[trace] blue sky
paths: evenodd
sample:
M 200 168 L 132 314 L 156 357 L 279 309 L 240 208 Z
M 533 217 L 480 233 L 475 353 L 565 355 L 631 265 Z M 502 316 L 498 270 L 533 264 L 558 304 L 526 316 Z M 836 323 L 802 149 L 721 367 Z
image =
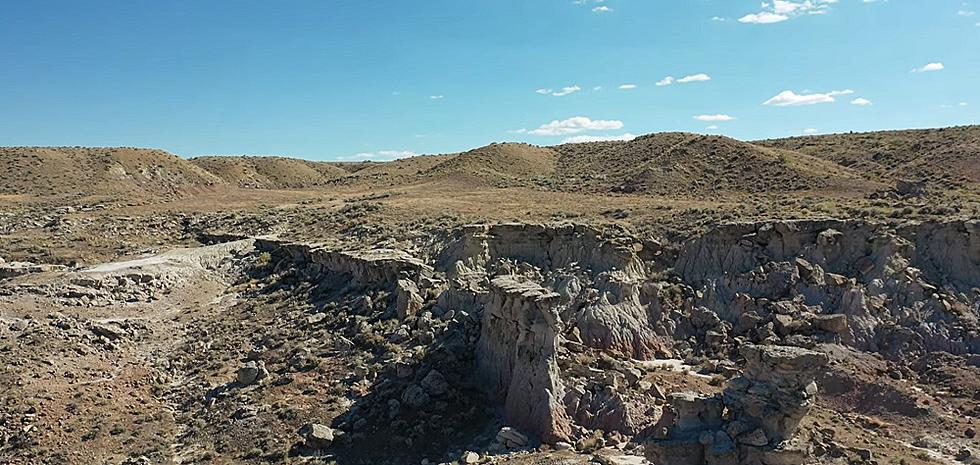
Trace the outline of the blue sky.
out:
M 980 101 L 980 0 L 801 0 L 761 3 L 756 0 L 294 0 L 287 2 L 236 0 L 7 0 L 0 7 L 0 145 L 156 146 L 184 156 L 215 154 L 278 154 L 314 159 L 384 159 L 415 153 L 446 153 L 511 139 L 549 146 L 567 140 L 625 137 L 659 131 L 693 131 L 750 139 L 817 133 L 977 124 Z

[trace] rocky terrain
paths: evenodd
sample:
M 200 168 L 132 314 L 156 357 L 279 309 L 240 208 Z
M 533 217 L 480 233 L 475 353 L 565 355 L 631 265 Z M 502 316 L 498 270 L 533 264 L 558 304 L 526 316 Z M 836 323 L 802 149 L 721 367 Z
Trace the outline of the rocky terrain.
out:
M 927 464 L 980 463 L 980 204 L 974 167 L 980 165 L 976 126 L 939 130 L 844 135 L 752 142 L 687 134 L 656 134 L 635 140 L 542 147 L 499 143 L 459 154 L 425 156 L 385 163 L 318 163 L 276 158 L 178 158 L 163 152 L 131 149 L 3 149 L 0 159 L 11 179 L 0 205 L 0 464 L 334 463 L 339 464 Z M 948 163 L 928 164 L 939 153 Z

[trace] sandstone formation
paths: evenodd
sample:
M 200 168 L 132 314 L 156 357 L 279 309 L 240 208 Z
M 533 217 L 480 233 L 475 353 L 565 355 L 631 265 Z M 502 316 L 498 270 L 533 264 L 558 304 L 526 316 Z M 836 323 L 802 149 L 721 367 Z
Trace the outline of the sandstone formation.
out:
M 417 464 L 439 449 L 439 460 L 481 463 L 492 456 L 547 449 L 593 455 L 599 463 L 612 463 L 603 449 L 644 453 L 654 464 L 794 464 L 847 457 L 865 461 L 865 449 L 844 448 L 827 428 L 804 425 L 818 401 L 818 391 L 828 389 L 926 417 L 930 409 L 883 387 L 864 390 L 827 362 L 844 352 L 898 381 L 912 373 L 894 361 L 922 356 L 920 364 L 942 366 L 941 353 L 978 363 L 978 223 L 972 222 L 885 224 L 860 221 L 821 220 L 726 224 L 689 241 L 669 247 L 619 228 L 511 223 L 468 225 L 439 238 L 431 255 L 419 256 L 394 248 L 349 249 L 263 237 L 159 254 L 117 263 L 6 279 L 0 286 L 0 299 L 30 297 L 81 310 L 163 308 L 168 322 L 173 308 L 197 308 L 202 301 L 221 302 L 243 323 L 216 327 L 198 314 L 191 323 L 200 326 L 179 349 L 189 359 L 211 357 L 208 365 L 225 367 L 216 376 L 176 389 L 183 415 L 244 434 L 276 408 L 276 421 L 291 422 L 289 455 L 380 457 L 396 456 Z M 75 352 L 93 355 L 135 348 L 149 330 L 137 320 L 104 320 L 53 313 L 44 321 L 0 316 L 0 335 L 13 340 L 69 340 Z M 225 286 L 234 279 L 235 297 L 180 299 L 198 291 L 185 285 L 191 277 L 204 288 Z M 300 410 L 268 397 L 287 391 L 325 399 Z M 184 362 L 166 366 L 169 376 L 201 369 Z M 9 439 L 19 434 L 0 424 Z
M 404 252 L 391 250 L 336 251 L 317 246 L 260 239 L 257 246 L 298 265 L 330 295 L 344 296 L 356 291 L 385 301 L 378 305 L 366 297 L 347 302 L 354 311 L 381 312 L 408 324 L 408 330 L 390 340 L 416 339 L 434 318 L 454 320 L 458 314 L 474 315 L 478 339 L 460 339 L 454 350 L 472 354 L 473 373 L 453 376 L 471 379 L 511 426 L 545 444 L 576 443 L 588 450 L 591 430 L 634 436 L 666 418 L 644 390 L 645 367 L 633 360 L 704 354 L 722 358 L 739 354 L 746 361 L 742 376 L 730 380 L 723 394 L 671 394 L 669 402 L 676 417 L 666 436 L 649 444 L 652 458 L 684 453 L 690 463 L 742 463 L 797 462 L 809 452 L 792 442 L 797 426 L 812 404 L 817 388 L 813 381 L 827 360 L 825 355 L 800 348 L 835 342 L 888 355 L 936 350 L 977 353 L 976 297 L 968 293 L 977 285 L 978 223 L 911 224 L 898 228 L 863 222 L 828 220 L 725 225 L 684 245 L 674 259 L 654 244 L 638 240 L 621 230 L 602 231 L 578 225 L 495 224 L 466 226 L 448 240 L 431 267 Z M 433 369 L 422 369 L 409 377 L 397 402 L 420 410 L 446 391 L 432 386 Z M 590 372 L 588 359 L 601 363 L 605 371 Z M 675 277 L 667 280 L 659 270 L 666 270 Z
M 688 392 L 672 394 L 669 399 L 675 416 L 672 424 L 660 438 L 649 442 L 646 449 L 648 456 L 656 463 L 687 465 L 715 464 L 719 465 L 752 464 L 802 464 L 808 455 L 806 447 L 791 442 L 800 422 L 814 403 L 817 390 L 814 377 L 828 360 L 825 354 L 788 346 L 763 346 L 745 345 L 741 351 L 746 360 L 746 367 L 743 375 L 730 381 L 723 394 L 711 396 Z

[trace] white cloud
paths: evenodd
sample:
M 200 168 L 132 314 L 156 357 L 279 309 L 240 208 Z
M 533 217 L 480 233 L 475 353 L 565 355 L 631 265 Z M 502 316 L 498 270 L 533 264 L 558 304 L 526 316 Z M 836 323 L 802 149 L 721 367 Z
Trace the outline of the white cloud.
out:
M 383 150 L 375 152 L 363 152 L 345 157 L 340 157 L 341 160 L 376 160 L 380 161 L 397 159 L 418 156 L 418 154 L 412 151 L 398 150 Z
M 730 115 L 724 114 L 719 114 L 709 115 L 698 115 L 693 118 L 700 121 L 709 122 L 713 122 L 730 121 L 736 119 Z
M 587 117 L 582 116 L 578 116 L 562 120 L 554 120 L 535 129 L 531 130 L 522 129 L 514 132 L 542 136 L 556 136 L 574 134 L 590 130 L 617 130 L 623 128 L 623 122 L 616 120 L 593 120 Z
M 712 21 L 721 22 L 726 22 L 727 20 L 727 18 L 716 16 L 715 16 L 711 18 Z
M 635 84 L 623 84 L 619 86 L 620 91 L 621 90 L 629 90 L 636 89 L 638 86 Z
M 709 127 L 708 125 L 706 129 L 711 130 L 715 130 L 719 129 L 719 126 L 717 125 L 710 125 Z
M 429 98 L 433 100 L 439 100 L 444 98 L 444 96 L 442 95 L 431 95 Z
M 917 68 L 914 68 L 911 72 L 915 73 L 928 72 L 939 71 L 945 69 L 944 63 L 940 62 L 933 62 Z
M 678 79 L 676 79 L 672 76 L 667 76 L 656 83 L 657 86 L 667 86 L 671 85 L 675 83 L 685 83 L 702 82 L 711 80 L 711 78 L 708 74 L 702 73 L 697 73 L 699 74 L 688 75 Z
M 832 103 L 836 101 L 834 97 L 844 95 L 854 94 L 853 90 L 848 89 L 840 91 L 833 91 L 826 93 L 811 93 L 797 94 L 790 90 L 786 90 L 764 102 L 763 105 L 782 106 L 799 106 L 823 103 Z
M 801 0 L 797 1 L 781 0 L 772 0 L 772 2 L 762 2 L 760 12 L 748 14 L 738 19 L 739 22 L 750 24 L 770 24 L 782 22 L 797 17 L 805 15 L 814 15 L 825 14 L 829 11 L 830 5 L 837 3 L 840 0 Z
M 869 100 L 865 98 L 859 97 L 850 101 L 850 104 L 860 106 L 871 106 L 873 103 Z
M 965 10 L 958 10 L 956 14 L 957 16 L 970 17 L 974 16 L 976 14 L 975 11 Z
M 968 106 L 968 103 L 966 102 L 959 102 L 958 106 L 963 107 Z
M 602 13 L 614 11 L 610 7 L 606 6 L 602 5 L 604 6 L 598 6 L 593 8 L 592 11 L 598 13 Z
M 814 134 L 818 132 L 817 129 L 811 128 L 807 128 L 802 131 L 805 134 Z
M 551 95 L 556 97 L 560 97 L 568 95 L 577 92 L 581 91 L 581 87 L 575 85 L 564 87 L 556 91 L 552 89 L 548 88 L 543 88 L 535 90 L 536 93 L 544 95 Z
M 776 23 L 788 20 L 789 16 L 768 12 L 762 12 L 755 14 L 748 14 L 738 19 L 738 22 L 752 24 L 769 24 Z
M 581 143 L 592 142 L 615 141 L 629 141 L 634 139 L 638 136 L 634 135 L 636 134 L 626 133 L 621 135 L 601 136 L 584 135 L 569 137 L 562 140 L 562 143 Z
M 689 75 L 681 78 L 676 81 L 679 83 L 683 83 L 700 82 L 712 80 L 710 76 L 704 73 L 697 73 L 699 74 Z

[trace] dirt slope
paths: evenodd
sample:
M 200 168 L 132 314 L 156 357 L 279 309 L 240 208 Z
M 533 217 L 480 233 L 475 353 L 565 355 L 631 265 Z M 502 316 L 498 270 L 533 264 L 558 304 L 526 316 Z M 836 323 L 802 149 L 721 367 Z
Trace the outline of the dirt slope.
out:
M 118 148 L 38 147 L 7 147 L 0 150 L 0 194 L 45 196 L 60 195 L 82 196 L 95 195 L 126 195 L 171 197 L 187 195 L 222 183 L 221 179 L 187 161 L 165 151 L 153 149 Z
M 517 143 L 502 143 L 489 145 L 455 155 L 428 170 L 424 175 L 435 177 L 453 177 L 474 178 L 492 184 L 505 184 L 527 181 L 537 178 L 554 176 L 556 172 L 557 153 L 552 149 Z
M 222 179 L 229 184 L 245 188 L 280 189 L 295 189 L 310 188 L 324 185 L 330 181 L 349 174 L 346 170 L 332 164 L 282 157 L 249 157 L 202 157 L 191 159 L 192 163 Z
M 700 193 L 722 191 L 737 191 L 753 193 L 795 191 L 832 188 L 859 187 L 863 184 L 854 173 L 831 162 L 796 152 L 763 147 L 720 136 L 709 136 L 684 133 L 660 133 L 640 137 L 632 141 L 601 142 L 561 145 L 554 148 L 559 155 L 558 172 L 565 183 L 577 183 L 581 188 L 662 194 Z
M 889 181 L 900 179 L 924 180 L 946 186 L 961 186 L 980 182 L 980 126 L 968 126 L 931 129 L 838 134 L 757 141 L 757 145 L 791 150 L 825 159 L 853 169 L 869 177 Z

